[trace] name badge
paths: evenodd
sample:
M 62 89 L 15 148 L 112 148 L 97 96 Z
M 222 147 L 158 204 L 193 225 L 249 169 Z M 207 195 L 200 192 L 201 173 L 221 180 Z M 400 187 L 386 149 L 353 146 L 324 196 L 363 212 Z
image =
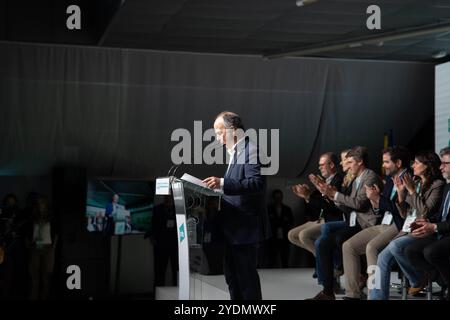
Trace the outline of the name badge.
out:
M 389 225 L 391 224 L 393 220 L 393 216 L 391 212 L 385 212 L 382 222 L 382 225 Z
M 405 232 L 410 233 L 411 231 L 410 227 L 411 223 L 413 223 L 416 219 L 416 214 L 410 214 L 406 219 L 403 226 L 402 231 Z
M 357 215 L 355 211 L 353 211 L 352 213 L 351 211 L 350 220 L 350 227 L 352 227 L 356 226 Z

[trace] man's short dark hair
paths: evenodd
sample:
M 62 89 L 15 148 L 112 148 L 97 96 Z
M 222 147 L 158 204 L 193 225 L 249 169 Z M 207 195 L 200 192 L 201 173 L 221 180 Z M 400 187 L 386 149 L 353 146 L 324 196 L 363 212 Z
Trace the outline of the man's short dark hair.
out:
M 352 148 L 348 154 L 347 153 L 347 157 L 352 157 L 357 161 L 362 161 L 365 167 L 366 166 L 367 167 L 369 162 L 369 158 L 368 151 L 367 147 L 361 146 L 357 146 L 353 148 Z
M 336 167 L 338 166 L 340 162 L 338 157 L 335 153 L 331 152 L 326 152 L 320 156 L 320 158 L 325 157 L 327 157 L 328 158 L 330 162 L 332 162 L 335 166 Z
M 239 115 L 233 112 L 228 111 L 224 111 L 217 115 L 216 119 L 221 118 L 223 119 L 224 125 L 226 129 L 240 129 L 244 130 L 244 126 L 242 120 Z
M 395 162 L 399 160 L 400 160 L 402 164 L 402 168 L 406 168 L 409 167 L 411 160 L 411 155 L 407 148 L 402 146 L 395 146 L 391 147 L 388 147 L 384 149 L 383 148 L 382 154 L 384 154 L 388 153 L 391 157 L 391 161 Z
M 446 156 L 450 156 L 450 146 L 448 147 L 446 147 L 440 150 L 440 155 L 441 157 Z
M 346 159 L 348 157 L 348 153 L 352 150 L 350 149 L 345 149 L 340 152 L 341 155 L 344 154 Z

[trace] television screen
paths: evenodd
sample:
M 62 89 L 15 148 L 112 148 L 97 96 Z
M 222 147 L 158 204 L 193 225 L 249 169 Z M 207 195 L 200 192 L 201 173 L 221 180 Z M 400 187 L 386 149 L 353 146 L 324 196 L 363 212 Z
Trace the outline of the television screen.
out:
M 96 179 L 88 181 L 86 215 L 88 231 L 98 233 L 105 235 L 118 235 L 144 233 L 150 228 L 154 204 L 155 183 L 150 181 L 122 180 L 110 180 Z

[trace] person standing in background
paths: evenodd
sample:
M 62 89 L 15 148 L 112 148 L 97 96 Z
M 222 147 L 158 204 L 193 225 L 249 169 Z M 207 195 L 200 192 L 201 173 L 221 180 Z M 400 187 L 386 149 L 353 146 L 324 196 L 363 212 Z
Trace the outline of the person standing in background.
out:
M 272 231 L 272 238 L 267 241 L 268 248 L 266 257 L 269 267 L 278 267 L 278 257 L 280 257 L 281 265 L 282 268 L 287 268 L 289 260 L 289 250 L 290 244 L 287 235 L 293 224 L 293 214 L 291 208 L 287 206 L 283 203 L 283 194 L 281 190 L 277 189 L 272 192 L 273 203 L 268 206 L 268 211 L 269 219 Z

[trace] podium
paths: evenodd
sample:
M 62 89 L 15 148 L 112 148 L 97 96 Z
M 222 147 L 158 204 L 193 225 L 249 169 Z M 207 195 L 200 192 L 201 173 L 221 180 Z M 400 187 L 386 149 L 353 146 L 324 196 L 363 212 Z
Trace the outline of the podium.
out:
M 178 240 L 178 253 L 179 269 L 178 294 L 179 300 L 193 300 L 202 299 L 201 280 L 200 275 L 205 262 L 205 258 L 203 250 L 203 245 L 211 242 L 212 235 L 211 230 L 206 230 L 204 225 L 210 225 L 220 210 L 220 202 L 222 193 L 176 177 L 170 176 L 171 177 L 157 178 L 155 195 L 173 195 L 175 209 Z

